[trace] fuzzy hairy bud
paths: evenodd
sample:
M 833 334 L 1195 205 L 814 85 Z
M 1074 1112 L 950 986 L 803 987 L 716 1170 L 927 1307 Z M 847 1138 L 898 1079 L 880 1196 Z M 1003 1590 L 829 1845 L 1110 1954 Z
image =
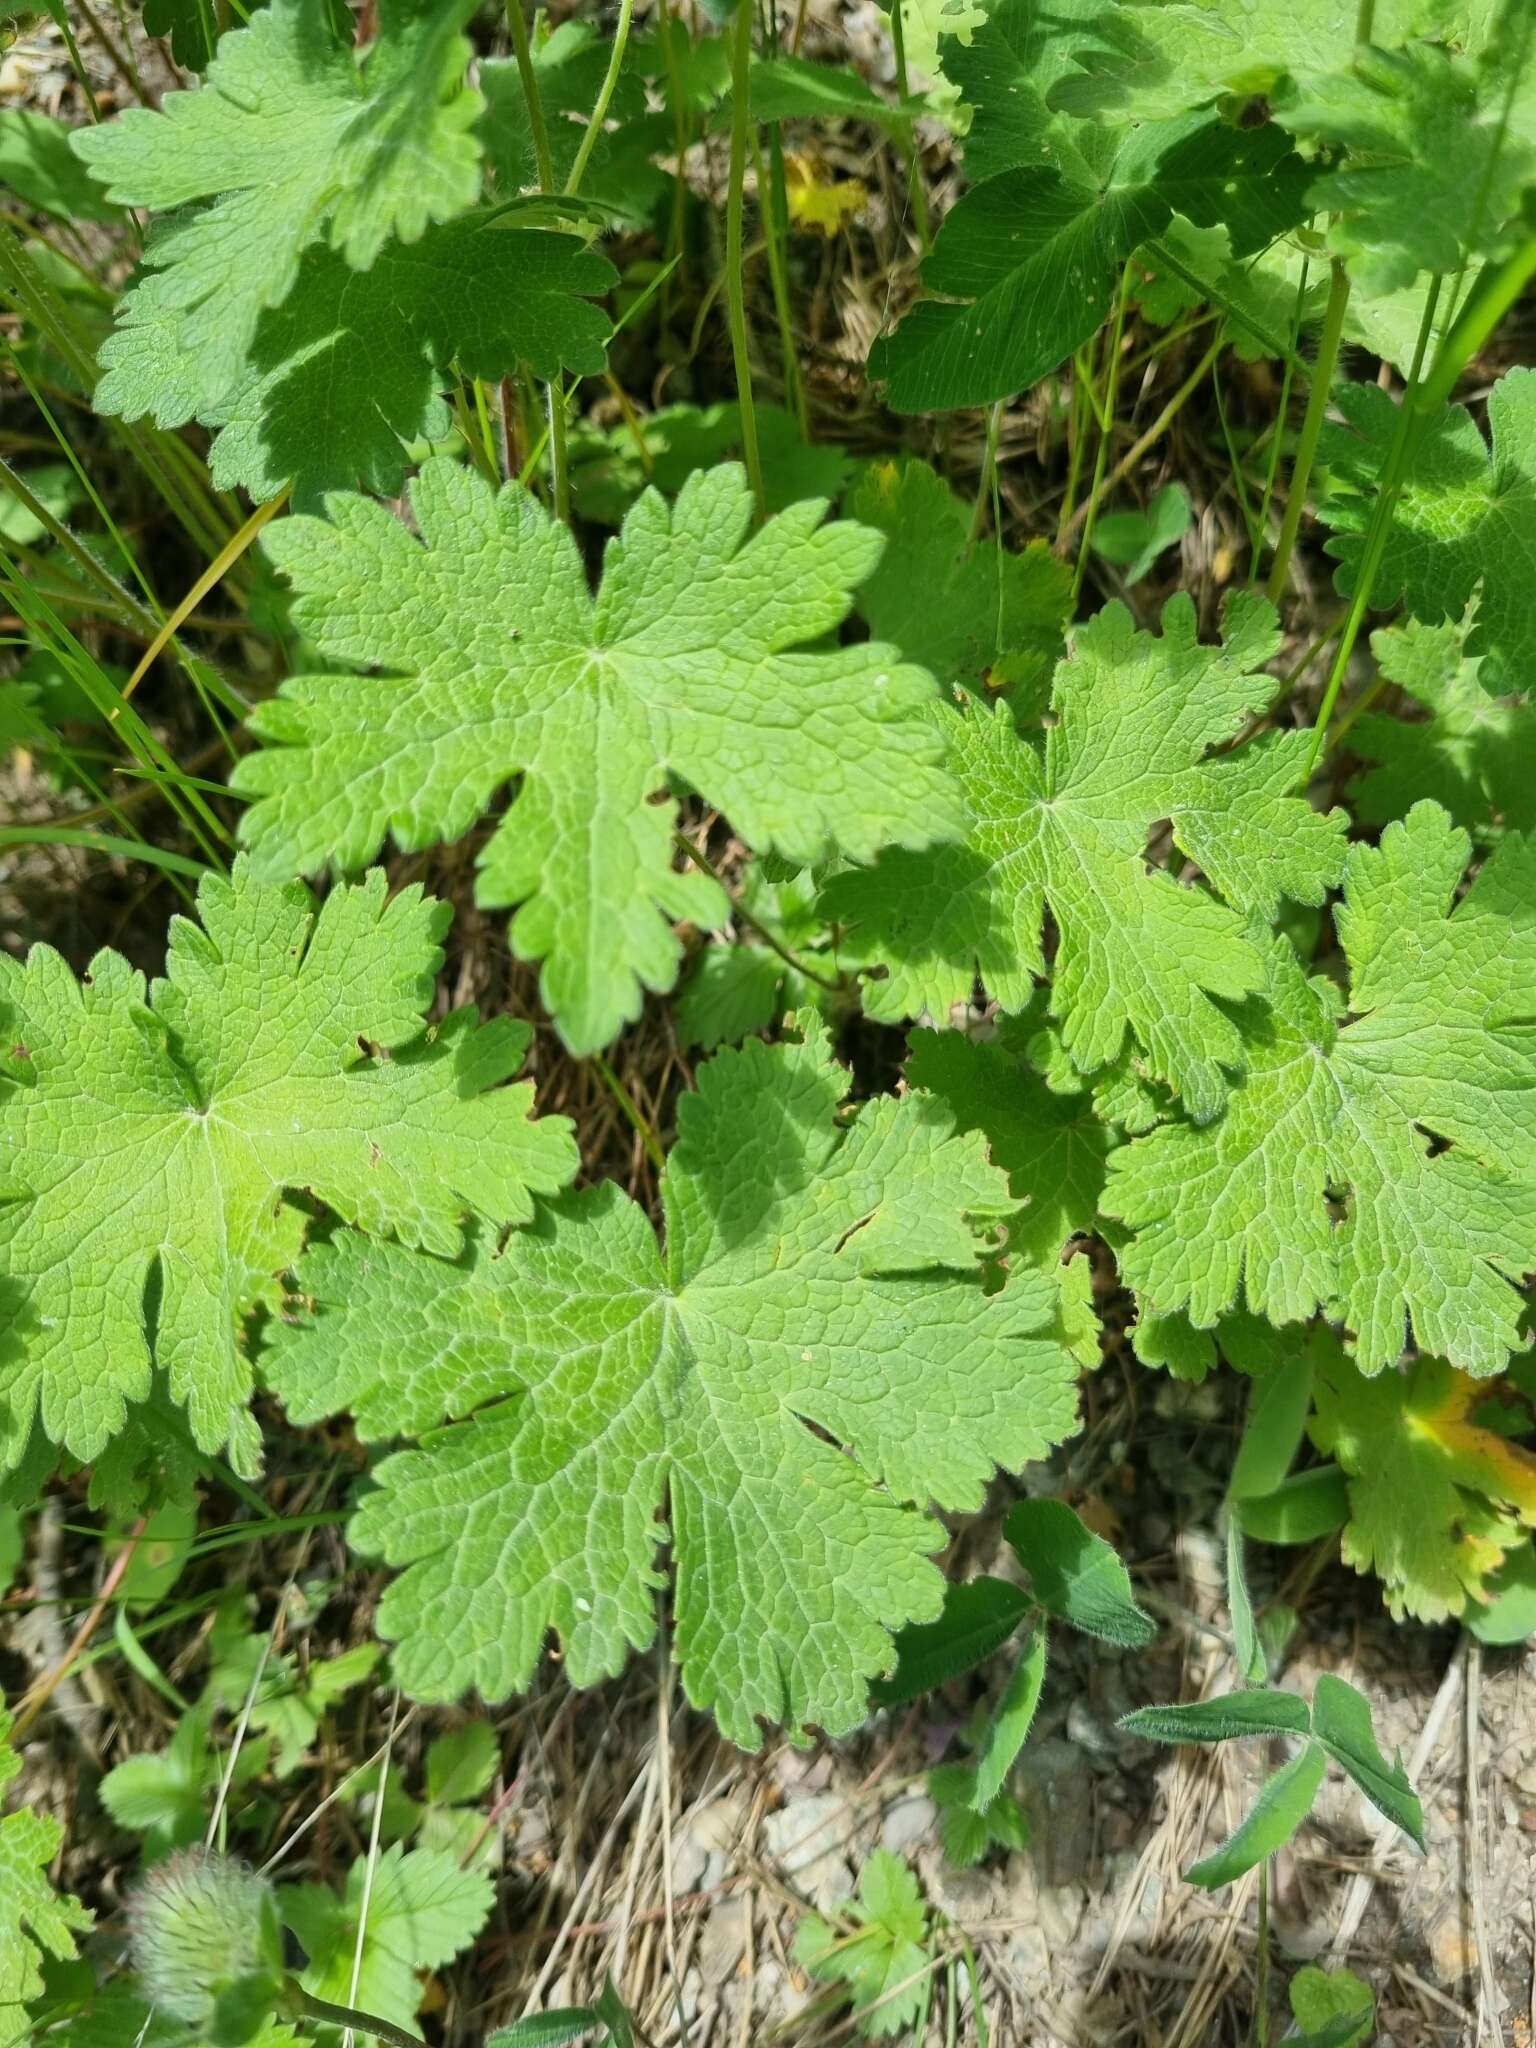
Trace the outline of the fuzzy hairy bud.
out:
M 128 1905 L 131 1948 L 142 1988 L 159 2011 L 205 2029 L 212 2042 L 238 2044 L 256 2032 L 276 2000 L 282 1979 L 281 1940 L 274 1893 L 270 1884 L 241 1862 L 207 1850 L 192 1849 L 171 1856 L 150 1871 Z

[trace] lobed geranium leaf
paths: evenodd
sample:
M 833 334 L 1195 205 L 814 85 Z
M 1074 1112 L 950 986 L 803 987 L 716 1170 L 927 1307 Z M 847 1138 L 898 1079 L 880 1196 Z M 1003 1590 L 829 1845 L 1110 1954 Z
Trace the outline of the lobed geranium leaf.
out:
M 893 1667 L 891 1631 L 938 1615 L 944 1584 L 928 1559 L 944 1539 L 926 1504 L 974 1508 L 995 1465 L 1016 1468 L 1073 1429 L 1075 1367 L 1043 1329 L 1053 1300 L 1044 1276 L 1021 1270 L 1000 1293 L 981 1287 L 982 1221 L 1008 1205 L 1004 1179 L 930 1097 L 881 1098 L 839 1123 L 848 1077 L 817 1042 L 768 1048 L 754 1041 L 703 1066 L 663 1177 L 664 1252 L 642 1212 L 610 1184 L 549 1206 L 499 1254 L 481 1240 L 455 1265 L 344 1235 L 305 1258 L 300 1283 L 320 1307 L 315 1321 L 277 1332 L 267 1371 L 296 1422 L 351 1408 L 363 1436 L 422 1435 L 446 1416 L 469 1418 L 384 1461 L 351 1529 L 357 1547 L 404 1568 L 379 1610 L 401 1683 L 416 1696 L 449 1699 L 474 1686 L 493 1700 L 529 1683 L 549 1628 L 559 1631 L 570 1681 L 589 1686 L 652 1639 L 662 1496 L 669 1498 L 678 1650 L 686 1692 L 741 1746 L 757 1747 L 761 1721 L 845 1731 L 864 1714 L 868 1679 Z
M 172 273 L 149 274 L 124 301 L 115 330 L 99 352 L 104 373 L 94 400 L 100 411 L 175 425 L 193 414 L 216 430 L 209 459 L 214 481 L 221 488 L 242 486 L 263 502 L 291 483 L 296 509 L 319 511 L 323 492 L 362 485 L 384 496 L 398 495 L 407 470 L 407 444 L 446 437 L 453 421 L 443 394 L 456 362 L 465 374 L 492 380 L 514 374 L 520 361 L 545 378 L 564 370 L 588 374 L 603 370 L 611 322 L 590 300 L 617 281 L 610 264 L 573 235 L 527 228 L 473 214 L 426 230 L 414 243 L 391 241 L 361 274 L 338 253 L 317 243 L 304 252 L 285 299 L 260 313 L 241 359 L 218 389 L 185 355 L 186 314 Z
M 1475 593 L 1479 596 L 1475 624 L 1465 644 L 1468 657 L 1482 657 L 1481 681 L 1492 694 L 1524 689 L 1536 667 L 1536 585 L 1523 566 L 1536 547 L 1536 370 L 1512 369 L 1494 385 L 1487 402 L 1491 450 L 1464 406 L 1450 406 L 1429 424 L 1403 484 L 1372 591 L 1372 605 L 1384 608 L 1402 599 L 1413 616 L 1430 622 L 1461 618 Z M 1338 586 L 1347 595 L 1354 592 L 1369 522 L 1398 422 L 1395 402 L 1376 385 L 1348 384 L 1334 394 L 1345 424 L 1325 428 L 1320 454 L 1331 474 L 1319 516 L 1335 531 L 1327 550 L 1339 559 Z
M 828 915 L 851 927 L 841 957 L 889 970 L 862 991 L 868 1013 L 890 1021 L 925 1011 L 937 1018 L 969 999 L 976 975 L 1007 1011 L 1023 1009 L 1045 964 L 1039 931 L 1047 908 L 1060 934 L 1049 995 L 1069 1060 L 1086 1076 L 1115 1062 L 1130 1036 L 1152 1075 L 1180 1090 L 1192 1114 L 1206 1119 L 1219 1110 L 1245 1053 L 1238 1027 L 1213 998 L 1238 999 L 1262 985 L 1263 955 L 1238 912 L 1275 913 L 1282 897 L 1317 903 L 1342 866 L 1344 813 L 1319 814 L 1292 792 L 1308 742 L 1304 733 L 1277 734 L 1216 759 L 1207 757 L 1271 699 L 1275 683 L 1260 671 L 1277 644 L 1274 612 L 1261 600 L 1240 595 L 1229 604 L 1222 647 L 1198 645 L 1192 602 L 1179 595 L 1164 608 L 1162 637 L 1136 631 L 1125 607 L 1113 602 L 1077 632 L 1071 657 L 1057 668 L 1044 747 L 1020 735 L 1007 710 L 974 705 L 940 713 L 953 767 L 976 821 L 963 845 L 926 854 L 888 853 L 872 868 L 836 876 L 824 895 Z M 1226 900 L 1147 864 L 1147 835 L 1161 819 L 1171 819 L 1176 840 Z
M 342 1897 L 322 1884 L 286 1886 L 277 1895 L 282 1920 L 298 1937 L 308 1959 L 300 1980 L 311 1994 L 335 2004 L 354 1999 L 360 2007 L 400 2027 L 413 2028 L 423 1989 L 418 1973 L 442 1967 L 474 1940 L 494 1904 L 494 1888 L 484 1872 L 460 1869 L 453 1858 L 436 1849 L 405 1850 L 398 1843 L 383 1851 L 371 1868 L 367 1857 L 359 1857 L 350 1867 Z
M 1112 1154 L 1104 1209 L 1136 1232 L 1121 1257 L 1123 1275 L 1153 1311 L 1187 1310 L 1197 1326 L 1208 1327 L 1244 1293 L 1250 1309 L 1281 1324 L 1325 1310 L 1356 1333 L 1360 1369 L 1373 1374 L 1397 1359 L 1407 1336 L 1476 1375 L 1498 1372 L 1517 1342 L 1522 1302 L 1513 1284 L 1536 1263 L 1536 1076 L 1527 1001 L 1536 964 L 1535 849 L 1511 835 L 1458 902 L 1469 841 L 1436 806 L 1424 802 L 1384 833 L 1379 847 L 1352 847 L 1336 924 L 1350 970 L 1349 1021 L 1331 982 L 1308 981 L 1285 940 L 1271 942 L 1267 1010 L 1248 1027 L 1249 1069 L 1217 1124 L 1171 1123 Z
M 98 953 L 82 985 L 53 950 L 39 945 L 22 963 L 0 955 L 1 1242 L 8 1321 L 0 1346 L 0 1465 L 17 1462 L 35 1413 L 49 1437 L 86 1461 L 104 1452 L 161 1372 L 203 1451 L 224 1447 L 247 1474 L 259 1465 L 259 1431 L 247 1411 L 253 1373 L 239 1346 L 242 1319 L 297 1254 L 305 1219 L 283 1193 L 306 1190 L 354 1223 L 451 1256 L 469 1211 L 497 1226 L 528 1217 L 532 1192 L 551 1193 L 571 1179 L 577 1159 L 565 1119 L 530 1122 L 531 1086 L 496 1087 L 520 1065 L 530 1028 L 503 1018 L 481 1026 L 468 1008 L 428 1030 L 425 1019 L 449 911 L 410 887 L 389 902 L 382 873 L 332 894 L 319 911 L 303 886 L 262 886 L 240 865 L 231 881 L 207 877 L 198 892 L 199 923 L 173 921 L 165 977 L 149 986 L 116 952 Z
M 1496 246 L 1525 186 L 1536 172 L 1536 152 L 1506 126 L 1504 77 L 1424 42 L 1399 52 L 1363 48 L 1341 70 L 1302 69 L 1277 105 L 1277 120 L 1300 139 L 1346 151 L 1343 161 L 1312 183 L 1307 203 L 1330 217 L 1329 242 L 1348 262 L 1362 288 L 1379 295 L 1410 285 L 1422 271 L 1449 274 Z
M 942 760 L 931 679 L 881 643 L 794 652 L 837 626 L 879 553 L 879 537 L 850 522 L 823 523 L 824 503 L 799 504 L 752 533 L 752 495 L 735 465 L 693 476 L 672 507 L 650 492 L 629 512 L 594 600 L 573 536 L 515 484 L 496 493 L 474 473 L 444 458 L 425 465 L 411 491 L 420 540 L 380 505 L 335 494 L 326 522 L 295 516 L 269 529 L 268 552 L 295 587 L 294 619 L 320 656 L 379 674 L 298 676 L 250 720 L 269 746 L 239 763 L 232 786 L 260 799 L 241 823 L 261 873 L 361 866 L 390 833 L 407 848 L 462 835 L 515 773 L 522 789 L 480 856 L 479 902 L 520 906 L 510 932 L 518 956 L 543 962 L 542 995 L 572 1050 L 594 1051 L 638 1012 L 643 988 L 670 988 L 681 954 L 671 919 L 722 924 L 727 903 L 712 879 L 675 868 L 675 804 L 647 801 L 673 774 L 687 779 L 754 846 L 813 863 L 835 846 L 866 860 L 885 842 L 918 846 L 958 831 L 964 814 Z
M 163 351 L 155 401 L 136 386 L 135 401 L 166 424 L 214 408 L 243 375 L 261 313 L 284 300 L 297 280 L 302 252 L 323 239 L 355 270 L 367 270 L 394 237 L 407 243 L 471 205 L 480 191 L 480 151 L 472 130 L 482 102 L 463 82 L 471 47 L 461 32 L 473 0 L 379 0 L 377 38 L 361 67 L 336 29 L 327 0 L 273 0 L 247 27 L 224 35 L 200 90 L 167 94 L 158 112 L 138 107 L 73 135 L 72 145 L 111 200 L 165 214 L 146 248 L 147 277 L 124 296 L 120 319 L 133 324 L 144 292 L 160 319 L 179 319 L 176 351 Z

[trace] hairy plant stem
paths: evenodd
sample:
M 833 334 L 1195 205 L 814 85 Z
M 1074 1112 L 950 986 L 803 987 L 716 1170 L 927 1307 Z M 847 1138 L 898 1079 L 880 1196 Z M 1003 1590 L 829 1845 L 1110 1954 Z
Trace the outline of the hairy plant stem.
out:
M 1254 2019 L 1252 2033 L 1254 2048 L 1269 2048 L 1270 1946 L 1269 1902 L 1269 1859 L 1265 1858 L 1259 1865 L 1257 1884 L 1257 1951 Z
M 746 318 L 743 243 L 744 189 L 747 148 L 750 126 L 750 73 L 752 18 L 751 0 L 738 0 L 731 35 L 732 109 L 726 223 L 726 286 L 728 319 L 741 424 L 742 451 L 759 518 L 766 516 L 766 500 L 753 400 Z
M 1349 277 L 1341 262 L 1335 258 L 1331 264 L 1328 300 L 1304 418 L 1290 480 L 1289 493 L 1278 542 L 1265 589 L 1270 601 L 1277 604 L 1286 587 L 1290 564 L 1304 509 L 1312 468 L 1327 411 L 1349 297 Z
M 508 0 L 507 14 L 513 40 L 516 61 L 526 103 L 540 189 L 546 196 L 555 194 L 556 184 L 545 116 L 521 0 Z M 563 522 L 569 522 L 570 502 L 567 432 L 563 379 L 557 374 L 546 386 L 551 497 L 555 515 Z M 606 109 L 623 51 L 622 41 L 617 41 L 610 70 L 565 189 L 570 194 L 576 190 Z M 627 35 L 628 5 L 621 24 L 620 37 Z
M 1128 261 L 1123 271 L 1108 346 L 1105 393 L 1093 476 L 1088 497 L 1085 503 L 1081 537 L 1075 564 L 1069 614 L 1075 611 L 1086 571 L 1097 507 L 1102 495 L 1117 401 L 1124 325 L 1127 311 L 1132 264 Z
M 657 1134 L 624 1083 L 600 1052 L 592 1055 L 593 1064 L 601 1079 L 639 1138 L 649 1161 L 658 1174 L 665 1168 L 666 1156 Z
M 591 118 L 584 133 L 565 186 L 566 196 L 573 196 L 578 192 L 594 147 L 603 127 L 622 67 L 633 13 L 634 0 L 622 0 L 607 68 Z
M 284 1988 L 281 2003 L 286 2016 L 303 2019 L 368 2035 L 392 2048 L 423 2048 L 419 2038 L 387 2020 L 315 1997 L 290 1978 Z
M 1310 258 L 1304 254 L 1300 270 L 1290 332 L 1291 353 L 1287 356 L 1282 375 L 1281 391 L 1275 417 L 1277 422 L 1283 422 L 1289 413 L 1296 353 L 1299 347 L 1310 268 Z M 1277 431 L 1272 434 L 1264 488 L 1257 525 L 1260 544 L 1267 533 L 1283 436 Z M 1259 547 L 1255 546 L 1250 561 L 1248 588 L 1252 588 L 1258 573 Z
M 527 110 L 537 175 L 541 193 L 553 193 L 555 182 L 548 133 L 522 0 L 508 0 L 507 14 L 517 68 Z
M 834 994 L 844 994 L 848 985 L 846 981 L 830 979 L 811 968 L 743 905 L 733 900 L 732 913 L 736 920 L 754 932 L 763 943 L 788 965 L 809 981 Z M 705 854 L 681 833 L 674 833 L 674 841 L 679 849 L 724 889 L 725 885 L 716 869 Z
M 907 186 L 921 250 L 926 255 L 931 243 L 931 225 L 926 188 L 923 177 L 915 123 L 910 134 L 907 162 Z M 904 40 L 903 0 L 893 0 L 890 14 L 895 76 L 898 93 L 904 103 L 910 98 L 910 87 Z

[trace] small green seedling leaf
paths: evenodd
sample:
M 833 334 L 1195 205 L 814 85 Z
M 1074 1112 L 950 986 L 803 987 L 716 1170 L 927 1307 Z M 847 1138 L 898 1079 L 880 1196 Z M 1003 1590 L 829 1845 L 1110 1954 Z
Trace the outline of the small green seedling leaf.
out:
M 815 1915 L 808 1916 L 796 1931 L 794 1959 L 819 1980 L 846 1984 L 853 2001 L 855 2030 L 868 2039 L 897 2034 L 912 2026 L 927 2008 L 931 1968 L 927 1915 L 917 1881 L 905 1864 L 887 1850 L 877 1850 L 869 1857 L 859 1878 L 858 1897 L 844 1908 L 842 1917 L 854 1927 L 853 1934 Z
M 1185 1872 L 1186 1880 L 1204 1889 L 1215 1889 L 1230 1883 L 1266 1859 L 1288 1841 L 1309 1812 L 1327 1769 L 1327 1754 L 1319 1743 L 1309 1741 L 1294 1759 L 1279 1768 L 1263 1785 L 1252 1809 L 1223 1847 Z
M 1005 1535 L 1030 1578 L 1035 1599 L 1047 1613 L 1079 1631 L 1124 1648 L 1146 1647 L 1158 1634 L 1158 1624 L 1136 1604 L 1128 1572 L 1111 1545 L 1091 1532 L 1066 1502 L 1044 1499 L 1021 1502 L 1012 1510 L 1005 1525 Z
M 1126 586 L 1134 586 L 1152 569 L 1161 554 L 1184 536 L 1193 521 L 1193 509 L 1186 489 L 1175 481 L 1156 493 L 1144 509 L 1100 515 L 1092 530 L 1092 549 L 1106 560 L 1123 567 Z
M 1312 1704 L 1312 1726 L 1316 1739 L 1386 1819 L 1408 1836 L 1423 1854 L 1426 1849 L 1422 1806 L 1399 1761 L 1389 1765 L 1376 1742 L 1369 1703 L 1355 1687 L 1333 1674 L 1324 1673 L 1317 1681 Z
M 1315 1965 L 1306 1965 L 1295 1974 L 1289 1988 L 1289 2000 L 1297 2025 L 1303 2030 L 1294 2048 L 1365 2048 L 1373 2023 L 1375 2003 L 1370 1987 L 1347 1968 L 1329 1972 Z
M 988 1808 L 1000 1792 L 1008 1774 L 1024 1744 L 1037 1711 L 1047 1665 L 1047 1630 L 1038 1624 L 1021 1652 L 977 1755 L 972 1805 L 980 1812 Z
M 876 1680 L 871 1688 L 872 1704 L 888 1708 L 904 1705 L 986 1662 L 1018 1628 L 1034 1606 L 1028 1594 L 1003 1580 L 984 1575 L 972 1581 L 947 1586 L 942 1614 L 934 1621 L 905 1628 L 896 1638 L 896 1666 L 890 1676 Z

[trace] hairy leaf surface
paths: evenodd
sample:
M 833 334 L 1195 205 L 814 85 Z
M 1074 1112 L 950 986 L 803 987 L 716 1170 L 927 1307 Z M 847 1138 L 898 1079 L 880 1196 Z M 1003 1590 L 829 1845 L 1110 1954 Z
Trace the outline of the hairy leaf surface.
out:
M 610 1184 L 550 1205 L 498 1255 L 482 1240 L 455 1266 L 346 1235 L 309 1253 L 300 1277 L 318 1318 L 278 1333 L 269 1373 L 296 1422 L 349 1408 L 368 1439 L 430 1432 L 444 1416 L 469 1418 L 384 1461 L 351 1529 L 356 1546 L 403 1568 L 379 1610 L 401 1683 L 416 1696 L 451 1699 L 473 1686 L 493 1700 L 529 1683 L 549 1628 L 559 1631 L 571 1682 L 591 1685 L 652 1639 L 665 1496 L 676 1572 L 676 1646 L 688 1695 L 739 1745 L 757 1747 L 760 1721 L 844 1731 L 863 1715 L 868 1680 L 893 1666 L 892 1630 L 939 1614 L 944 1587 L 929 1559 L 945 1538 L 926 1506 L 976 1507 L 996 1465 L 1015 1468 L 1073 1429 L 1073 1363 L 1041 1331 L 1053 1304 L 1046 1278 L 1026 1268 L 991 1295 L 981 1287 L 979 1225 L 1009 1207 L 1005 1180 L 931 1098 L 878 1099 L 839 1123 L 848 1077 L 815 1042 L 722 1053 L 701 1069 L 664 1174 L 665 1250 L 641 1211 Z
M 98 953 L 82 985 L 50 947 L 0 962 L 0 1289 L 7 1313 L 0 1341 L 0 1464 L 16 1463 L 35 1412 L 48 1436 L 85 1461 L 104 1451 L 160 1370 L 204 1451 L 224 1447 L 244 1472 L 258 1466 L 260 1435 L 246 1408 L 253 1377 L 239 1344 L 241 1318 L 297 1253 L 305 1218 L 282 1200 L 285 1190 L 307 1190 L 352 1222 L 452 1256 L 470 1210 L 496 1225 L 528 1217 L 532 1192 L 551 1193 L 572 1177 L 576 1156 L 565 1119 L 530 1122 L 532 1087 L 495 1088 L 520 1065 L 530 1030 L 505 1018 L 482 1026 L 466 1008 L 428 1031 L 423 1021 L 450 912 L 412 888 L 387 902 L 383 874 L 331 895 L 319 912 L 302 886 L 265 887 L 239 867 L 232 881 L 208 877 L 198 892 L 200 923 L 172 921 L 166 977 L 150 985 L 115 952 Z
M 1209 1326 L 1239 1298 L 1279 1325 L 1325 1310 L 1356 1334 L 1360 1369 L 1374 1374 L 1396 1359 L 1408 1337 L 1474 1375 L 1500 1371 L 1517 1340 L 1522 1303 L 1513 1283 L 1536 1265 L 1536 1040 L 1529 1021 L 1536 964 L 1536 850 L 1511 835 L 1458 902 L 1470 842 L 1438 807 L 1425 801 L 1383 834 L 1380 847 L 1353 847 L 1335 923 L 1349 967 L 1348 1019 L 1331 982 L 1307 981 L 1288 943 L 1276 938 L 1269 951 L 1268 1008 L 1249 1030 L 1249 1069 L 1221 1120 L 1204 1129 L 1173 1122 L 1113 1154 L 1103 1208 L 1135 1228 L 1121 1270 L 1152 1310 L 1187 1309 L 1196 1326 Z
M 390 833 L 407 848 L 462 835 L 515 773 L 522 788 L 480 858 L 479 901 L 519 906 L 510 937 L 520 957 L 543 961 L 542 994 L 572 1050 L 594 1051 L 638 1012 L 643 988 L 670 988 L 680 957 L 671 919 L 723 923 L 726 901 L 711 879 L 674 868 L 675 805 L 647 800 L 677 774 L 720 808 L 750 844 L 810 864 L 834 846 L 867 861 L 883 843 L 918 846 L 957 831 L 964 815 L 943 762 L 931 679 L 881 643 L 793 651 L 837 627 L 879 554 L 879 536 L 849 522 L 823 523 L 824 503 L 802 503 L 753 532 L 750 490 L 735 465 L 695 475 L 671 507 L 650 492 L 629 513 L 594 600 L 573 537 L 517 485 L 498 492 L 448 459 L 427 464 L 411 491 L 420 540 L 379 504 L 333 495 L 327 522 L 290 517 L 271 530 L 267 550 L 295 587 L 294 618 L 321 656 L 382 674 L 299 676 L 250 720 L 270 746 L 239 764 L 233 786 L 260 799 L 242 823 L 259 869 L 267 875 L 362 865 Z

